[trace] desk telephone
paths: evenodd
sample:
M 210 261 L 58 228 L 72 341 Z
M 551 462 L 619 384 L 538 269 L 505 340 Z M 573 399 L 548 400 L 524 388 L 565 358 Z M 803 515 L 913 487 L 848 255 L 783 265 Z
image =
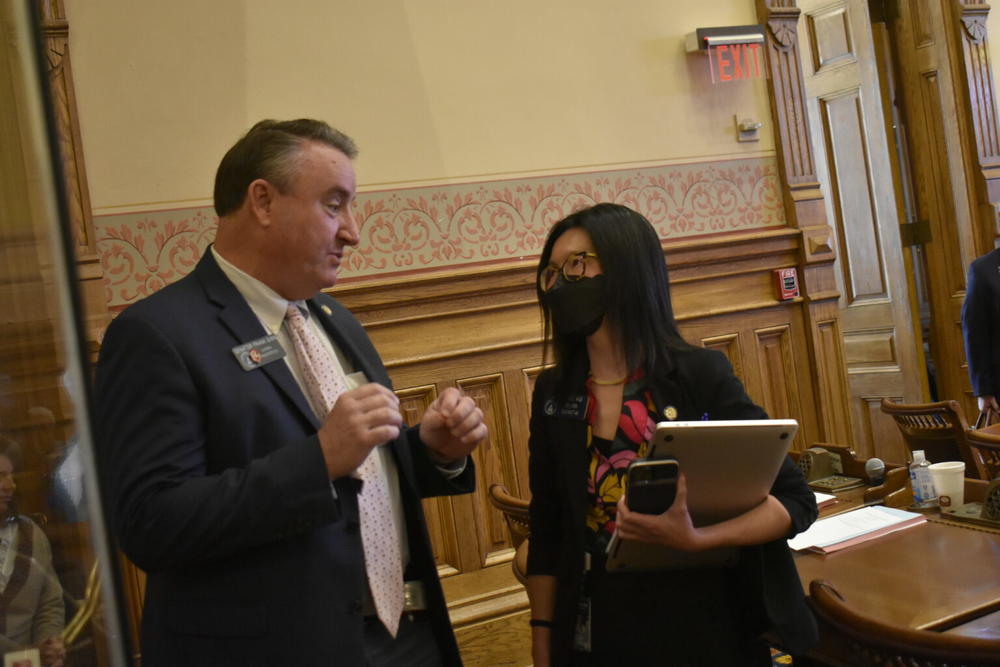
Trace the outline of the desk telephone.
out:
M 813 447 L 803 451 L 799 456 L 798 465 L 810 487 L 816 491 L 832 493 L 862 486 L 865 482 L 860 478 L 843 475 L 843 466 L 840 456 L 821 447 Z
M 989 485 L 986 491 L 983 502 L 972 502 L 966 503 L 956 509 L 953 513 L 949 513 L 948 517 L 957 520 L 996 528 L 1000 528 L 1000 479 L 994 479 Z

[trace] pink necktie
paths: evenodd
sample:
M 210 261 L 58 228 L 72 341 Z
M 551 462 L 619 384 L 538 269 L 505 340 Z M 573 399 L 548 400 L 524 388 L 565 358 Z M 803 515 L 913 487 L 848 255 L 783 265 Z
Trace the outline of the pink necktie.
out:
M 362 538 L 368 582 L 377 615 L 392 636 L 396 636 L 404 601 L 403 581 L 399 542 L 391 509 L 390 499 L 385 475 L 380 473 L 377 460 L 378 454 L 374 448 L 358 468 L 357 473 L 363 483 L 359 499 Z M 290 304 L 286 316 L 288 330 L 298 357 L 307 394 L 314 411 L 321 420 L 325 418 L 340 395 L 347 390 L 346 380 L 331 358 L 318 336 L 295 304 Z

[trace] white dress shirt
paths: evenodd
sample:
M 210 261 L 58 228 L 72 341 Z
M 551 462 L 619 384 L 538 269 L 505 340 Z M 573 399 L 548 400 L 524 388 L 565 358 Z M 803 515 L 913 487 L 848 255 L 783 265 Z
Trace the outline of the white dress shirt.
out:
M 312 317 L 304 301 L 289 302 L 265 284 L 230 263 L 217 252 L 213 245 L 211 251 L 220 268 L 244 298 L 267 332 L 276 336 L 279 343 L 286 352 L 285 360 L 296 382 L 308 400 L 299 360 L 284 322 L 289 303 L 294 303 L 299 307 L 306 319 L 345 377 L 348 390 L 354 389 L 368 381 L 362 372 L 355 372 L 349 361 L 337 347 L 323 328 Z M 387 447 L 380 446 L 375 448 L 377 465 L 386 477 L 394 523 L 399 539 L 402 563 L 404 571 L 409 562 L 409 549 L 396 464 Z M 444 474 L 451 476 L 461 472 L 464 467 L 456 472 L 449 470 Z

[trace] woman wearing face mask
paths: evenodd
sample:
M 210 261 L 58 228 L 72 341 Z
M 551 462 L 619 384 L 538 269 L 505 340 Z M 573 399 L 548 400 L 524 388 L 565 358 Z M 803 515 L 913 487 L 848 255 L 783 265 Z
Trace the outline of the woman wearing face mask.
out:
M 656 423 L 666 417 L 682 421 L 767 418 L 763 410 L 750 400 L 723 354 L 687 344 L 677 331 L 670 301 L 666 266 L 657 233 L 643 216 L 621 205 L 600 204 L 573 214 L 554 225 L 543 248 L 538 270 L 538 294 L 544 315 L 548 357 L 553 350 L 555 366 L 538 376 L 532 402 L 530 450 L 531 522 L 528 570 L 534 665 L 554 665 L 770 665 L 769 649 L 760 634 L 773 630 L 793 652 L 803 651 L 816 639 L 816 630 L 785 540 L 813 522 L 817 512 L 813 494 L 792 462 L 787 458 L 766 501 L 739 517 L 711 526 L 694 528 L 688 513 L 682 476 L 673 506 L 661 516 L 630 513 L 622 496 L 629 462 L 644 455 Z M 736 566 L 652 572 L 604 572 L 605 548 L 617 524 L 623 536 L 692 552 L 722 546 L 743 546 Z

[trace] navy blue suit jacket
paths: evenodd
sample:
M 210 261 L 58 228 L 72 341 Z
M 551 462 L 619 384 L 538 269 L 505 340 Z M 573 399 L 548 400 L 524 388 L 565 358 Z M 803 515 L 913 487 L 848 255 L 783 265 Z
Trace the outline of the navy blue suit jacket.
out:
M 972 261 L 968 272 L 966 294 L 962 309 L 962 327 L 970 379 L 974 395 L 979 396 L 1000 394 L 1000 248 Z
M 283 359 L 246 372 L 230 350 L 267 334 L 249 306 L 207 251 L 193 273 L 127 309 L 112 322 L 104 338 L 96 377 L 98 450 L 113 527 L 125 554 L 148 573 L 142 629 L 142 651 L 145 666 L 274 665 L 319 666 L 363 664 L 361 603 L 366 585 L 357 501 L 358 482 L 351 478 L 336 479 L 334 499 L 316 433 L 320 425 Z M 431 462 L 415 428 L 407 428 L 390 446 L 397 464 L 411 552 L 409 577 L 422 579 L 427 587 L 433 623 L 445 664 L 460 664 L 433 558 L 419 498 L 467 492 L 475 487 L 472 462 L 457 479 L 446 480 Z M 310 310 L 351 362 L 371 380 L 392 387 L 386 369 L 358 321 L 332 298 L 321 294 L 308 301 Z

